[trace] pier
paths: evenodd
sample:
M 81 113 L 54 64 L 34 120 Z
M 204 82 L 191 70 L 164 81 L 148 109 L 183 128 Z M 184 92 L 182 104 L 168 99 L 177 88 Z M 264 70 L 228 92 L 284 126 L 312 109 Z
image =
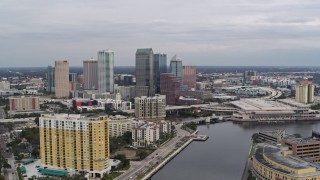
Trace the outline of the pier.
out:
M 195 135 L 197 136 L 192 136 L 193 141 L 206 141 L 209 137 L 210 136 L 204 135 Z

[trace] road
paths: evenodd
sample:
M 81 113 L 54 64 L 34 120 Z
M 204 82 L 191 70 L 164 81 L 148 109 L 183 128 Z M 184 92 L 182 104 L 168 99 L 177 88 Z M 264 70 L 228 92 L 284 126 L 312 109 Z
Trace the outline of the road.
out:
M 190 135 L 191 134 L 181 129 L 181 124 L 176 126 L 177 134 L 177 136 L 172 139 L 168 142 L 162 146 L 161 146 L 147 157 L 143 160 L 138 162 L 132 163 L 132 164 L 128 171 L 115 179 L 118 180 L 136 179 L 139 175 L 144 174 L 152 167 L 157 164 L 170 154 L 172 150 L 176 148 L 177 143 L 182 142 L 182 141 L 185 137 Z
M 272 93 L 268 96 L 262 98 L 266 99 L 270 99 L 279 98 L 282 94 L 282 92 L 280 90 L 274 89 L 270 87 L 259 87 L 262 89 L 266 91 L 270 92 Z
M 7 143 L 11 141 L 10 138 L 10 134 L 9 132 L 5 132 L 5 133 L 0 134 L 0 139 L 1 153 L 4 159 L 6 159 L 8 163 L 9 164 L 11 165 L 11 169 L 6 169 L 2 168 L 2 171 L 4 176 L 6 180 L 17 180 L 18 178 L 17 172 L 16 171 L 16 167 L 14 163 L 14 157 L 12 152 L 10 151 L 12 150 L 7 150 Z

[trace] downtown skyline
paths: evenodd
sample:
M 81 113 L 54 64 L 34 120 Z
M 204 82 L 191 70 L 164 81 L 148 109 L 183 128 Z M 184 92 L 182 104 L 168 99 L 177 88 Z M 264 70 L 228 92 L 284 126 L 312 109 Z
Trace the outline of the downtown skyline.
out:
M 302 66 L 320 65 L 318 61 L 320 44 L 320 34 L 318 30 L 320 25 L 319 14 L 320 2 L 308 0 L 304 1 L 297 0 L 271 1 L 266 2 L 249 0 L 241 0 L 237 2 L 227 1 L 204 1 L 200 2 L 175 0 L 169 2 L 155 1 L 151 2 L 143 0 L 133 2 L 129 1 L 76 1 L 61 2 L 51 1 L 39 2 L 32 0 L 22 3 L 16 0 L 5 0 L 0 3 L 1 20 L 0 45 L 0 67 L 19 67 L 46 66 L 55 60 L 66 59 L 74 66 L 81 66 L 83 60 L 93 58 L 97 49 L 113 49 L 115 53 L 115 66 L 134 65 L 135 61 L 134 55 L 137 48 L 152 48 L 158 52 L 166 53 L 170 59 L 175 54 L 184 59 L 185 63 L 192 65 L 228 66 L 233 65 L 276 65 L 283 66 L 287 65 Z M 19 53 L 15 52 L 19 48 Z

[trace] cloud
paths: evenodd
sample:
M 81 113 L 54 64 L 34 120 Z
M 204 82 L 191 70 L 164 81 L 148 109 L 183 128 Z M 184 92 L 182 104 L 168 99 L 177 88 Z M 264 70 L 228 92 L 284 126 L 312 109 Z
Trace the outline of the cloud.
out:
M 283 59 L 289 51 L 300 52 L 305 60 L 308 64 L 308 57 L 305 52 L 316 52 L 320 47 L 320 23 L 319 14 L 320 2 L 311 0 L 272 0 L 268 1 L 256 0 L 227 0 L 223 1 L 213 0 L 202 0 L 201 2 L 194 0 L 173 0 L 169 1 L 153 0 L 120 1 L 116 0 L 48 0 L 44 1 L 28 0 L 1 0 L 0 5 L 0 66 L 41 66 L 52 64 L 55 59 L 68 58 L 73 66 L 80 66 L 83 60 L 91 57 L 95 57 L 98 50 L 107 48 L 115 51 L 116 65 L 134 65 L 134 54 L 136 49 L 140 47 L 152 47 L 155 52 L 168 53 L 169 57 L 177 53 L 183 58 L 185 64 L 193 64 L 194 58 L 201 59 L 198 63 L 206 65 L 214 64 L 225 65 L 223 63 L 248 65 L 253 62 L 258 65 L 266 65 L 266 60 L 270 56 L 277 63 L 276 59 L 298 65 L 300 63 L 296 57 L 295 61 Z M 314 64 L 314 55 L 310 55 L 310 66 Z M 214 57 L 219 57 L 219 61 L 213 62 Z M 244 57 L 239 62 L 239 53 Z

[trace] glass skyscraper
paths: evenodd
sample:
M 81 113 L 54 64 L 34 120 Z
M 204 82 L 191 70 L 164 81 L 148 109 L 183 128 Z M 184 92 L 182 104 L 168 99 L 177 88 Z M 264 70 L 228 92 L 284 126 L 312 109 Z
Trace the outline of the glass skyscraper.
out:
M 154 94 L 154 72 L 153 63 L 154 65 L 153 56 L 153 52 L 152 48 L 147 48 L 143 49 L 138 49 L 136 52 L 136 96 L 153 96 Z
M 108 92 L 113 93 L 114 89 L 114 52 L 109 50 L 101 50 L 103 51 L 99 51 L 97 56 L 98 64 L 98 85 L 99 93 L 101 93 Z
M 49 66 L 48 65 L 47 74 L 47 78 L 48 84 L 47 89 L 48 87 L 47 91 L 50 93 L 54 92 L 55 82 L 55 67 Z
M 167 55 L 165 54 L 154 54 L 154 75 L 155 87 L 155 91 L 156 93 L 160 93 L 160 74 L 168 72 L 167 71 Z
M 182 87 L 182 80 L 183 72 L 182 59 L 178 58 L 177 58 L 176 54 L 175 57 L 174 55 L 170 62 L 170 73 L 174 74 L 180 83 L 181 86 L 179 87 Z

